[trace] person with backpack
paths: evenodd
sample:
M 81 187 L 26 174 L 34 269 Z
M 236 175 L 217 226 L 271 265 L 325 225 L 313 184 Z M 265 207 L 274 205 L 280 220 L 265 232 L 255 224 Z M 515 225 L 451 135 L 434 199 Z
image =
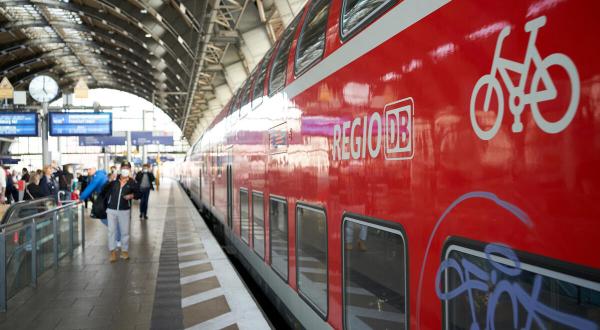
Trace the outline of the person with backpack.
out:
M 107 172 L 103 170 L 97 170 L 94 166 L 87 169 L 88 175 L 88 183 L 79 196 L 79 202 L 85 201 L 91 198 L 93 194 L 96 194 L 96 198 L 92 200 L 92 217 L 99 218 L 104 225 L 108 227 L 108 222 L 106 214 L 106 199 L 101 196 L 104 189 L 110 181 Z M 117 247 L 120 247 L 121 243 L 120 244 L 121 239 L 120 230 L 117 229 Z M 104 213 L 102 214 L 93 214 L 95 213 Z
M 122 161 L 119 176 L 115 181 L 110 182 L 103 190 L 102 194 L 104 198 L 107 198 L 107 211 L 109 238 L 110 262 L 116 262 L 118 257 L 117 254 L 116 233 L 118 228 L 121 232 L 121 258 L 125 260 L 129 259 L 128 246 L 129 248 L 129 230 L 131 214 L 131 201 L 134 199 L 139 199 L 139 189 L 136 181 L 132 178 L 131 165 L 128 161 Z

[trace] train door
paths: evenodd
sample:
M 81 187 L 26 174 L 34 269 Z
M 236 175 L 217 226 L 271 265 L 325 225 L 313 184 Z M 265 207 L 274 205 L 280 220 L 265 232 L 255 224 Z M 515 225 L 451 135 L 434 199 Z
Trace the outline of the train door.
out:
M 232 165 L 233 159 L 232 148 L 229 148 L 227 152 L 226 174 L 227 180 L 227 225 L 231 231 L 232 226 L 233 214 L 233 180 Z
M 200 206 L 202 203 L 202 179 L 203 171 L 202 173 L 203 165 L 203 158 L 202 160 L 201 156 L 197 162 L 198 166 L 197 165 L 196 171 L 198 175 L 198 179 L 197 181 L 198 187 L 198 202 Z

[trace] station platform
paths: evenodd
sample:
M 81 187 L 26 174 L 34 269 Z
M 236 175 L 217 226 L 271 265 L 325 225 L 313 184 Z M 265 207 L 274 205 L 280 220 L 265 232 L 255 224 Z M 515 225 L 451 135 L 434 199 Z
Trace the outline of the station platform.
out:
M 86 216 L 85 223 L 86 242 L 84 250 L 80 249 L 73 256 L 62 259 L 59 267 L 48 271 L 39 277 L 37 288 L 26 288 L 8 302 L 8 311 L 0 314 L 0 329 L 254 329 L 269 329 L 270 325 L 192 203 L 176 181 L 165 179 L 158 190 L 151 193 L 147 221 L 140 221 L 136 202 L 132 214 L 130 248 L 130 260 L 110 264 L 107 246 L 107 228 L 97 220 Z

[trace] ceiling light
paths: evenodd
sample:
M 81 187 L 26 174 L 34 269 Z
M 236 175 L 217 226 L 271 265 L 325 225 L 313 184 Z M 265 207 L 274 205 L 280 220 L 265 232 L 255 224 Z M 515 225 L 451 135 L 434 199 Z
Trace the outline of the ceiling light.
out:
M 145 14 L 148 12 L 145 8 L 144 8 L 140 10 L 140 13 Z
M 149 33 L 148 33 L 144 35 L 146 36 L 144 37 L 149 38 L 153 36 Z

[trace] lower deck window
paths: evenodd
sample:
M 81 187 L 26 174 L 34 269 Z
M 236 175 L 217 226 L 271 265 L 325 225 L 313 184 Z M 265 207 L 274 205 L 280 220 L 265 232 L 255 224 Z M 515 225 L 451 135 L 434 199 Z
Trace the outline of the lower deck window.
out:
M 240 231 L 240 235 L 243 241 L 248 242 L 249 226 L 249 213 L 248 209 L 249 203 L 249 198 L 247 190 L 240 190 L 240 227 L 241 225 Z
M 286 201 L 276 198 L 270 198 L 269 216 L 270 224 L 269 228 L 270 232 L 271 266 L 284 280 L 288 280 L 288 213 Z
M 344 219 L 343 245 L 344 297 L 344 321 L 345 329 L 407 329 L 407 303 L 406 288 L 407 284 L 406 275 L 406 243 L 402 231 L 385 226 L 353 218 L 349 217 Z
M 264 247 L 265 243 L 264 224 L 264 201 L 262 193 L 257 193 L 253 192 L 253 225 L 252 229 L 253 235 L 253 244 L 255 252 L 262 258 L 264 259 Z
M 297 279 L 298 289 L 302 297 L 306 299 L 324 318 L 327 313 L 327 289 L 328 285 L 327 270 L 327 226 L 325 213 L 321 210 L 302 205 L 299 205 L 297 209 Z
M 600 283 L 549 269 L 537 262 L 540 257 L 528 257 L 517 253 L 507 246 L 498 244 L 490 244 L 480 247 L 466 247 L 461 244 L 450 244 L 445 251 L 445 258 L 438 270 L 436 278 L 436 293 L 444 305 L 445 329 L 490 329 L 600 329 Z M 524 257 L 533 261 L 536 264 L 524 262 Z

